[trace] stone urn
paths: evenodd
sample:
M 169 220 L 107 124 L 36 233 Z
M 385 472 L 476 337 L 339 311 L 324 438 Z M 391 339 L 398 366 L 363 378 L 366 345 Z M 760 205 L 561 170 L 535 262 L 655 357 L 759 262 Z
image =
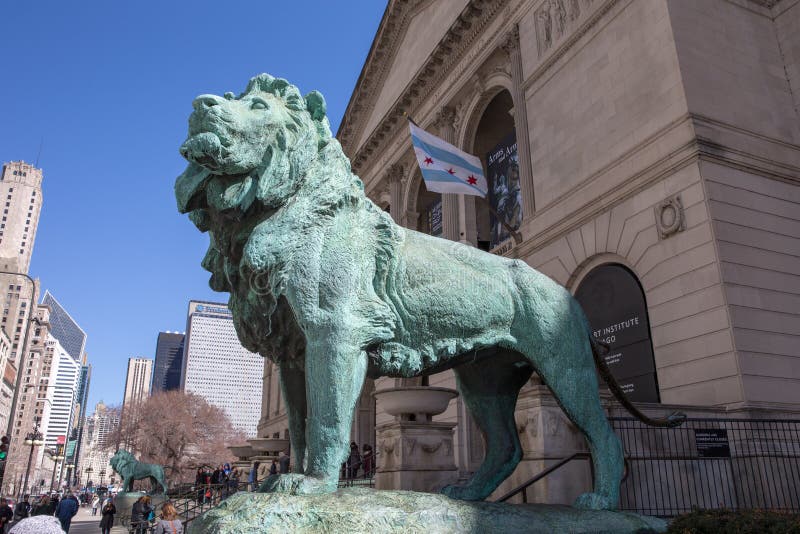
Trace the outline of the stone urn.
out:
M 255 454 L 253 447 L 249 444 L 237 444 L 228 447 L 232 454 L 237 457 L 241 460 L 246 460 Z
M 266 438 L 252 438 L 247 440 L 255 452 L 264 455 L 264 453 L 271 453 L 276 454 L 280 452 L 287 452 L 290 446 L 290 442 L 288 439 Z
M 439 387 L 421 386 L 407 386 L 378 390 L 373 394 L 381 409 L 403 421 L 431 422 L 433 416 L 443 413 L 447 408 L 450 401 L 458 396 L 458 392 L 453 389 Z
M 454 389 L 424 386 L 404 386 L 376 391 L 374 395 L 378 404 L 378 409 L 396 417 L 394 421 L 381 424 L 376 428 L 377 440 L 377 467 L 375 481 L 375 489 L 395 489 L 415 491 L 436 492 L 446 485 L 456 482 L 458 474 L 454 459 L 453 432 L 456 422 L 433 422 L 432 417 L 444 413 L 451 401 L 459 395 Z

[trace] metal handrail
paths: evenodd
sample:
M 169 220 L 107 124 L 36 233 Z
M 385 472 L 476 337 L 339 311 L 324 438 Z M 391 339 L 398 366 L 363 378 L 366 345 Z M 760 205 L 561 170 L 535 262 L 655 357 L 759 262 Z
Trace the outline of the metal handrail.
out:
M 524 483 L 493 502 L 504 502 L 521 492 L 523 495 L 523 503 L 527 503 L 527 495 L 526 491 L 528 487 L 565 465 L 574 459 L 581 458 L 591 458 L 590 454 L 586 452 L 579 452 L 563 459 L 539 473 Z

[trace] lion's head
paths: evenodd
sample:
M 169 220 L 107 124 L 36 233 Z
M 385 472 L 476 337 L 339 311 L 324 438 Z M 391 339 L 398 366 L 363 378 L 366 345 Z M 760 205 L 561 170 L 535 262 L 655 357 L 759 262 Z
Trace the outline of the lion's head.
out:
M 175 184 L 179 210 L 184 213 L 198 209 L 211 208 L 220 212 L 246 212 L 254 202 L 268 208 L 277 208 L 293 195 L 300 186 L 306 168 L 315 158 L 318 151 L 332 139 L 322 95 L 314 91 L 303 97 L 295 86 L 283 79 L 262 74 L 252 79 L 243 93 L 237 96 L 227 92 L 224 96 L 202 95 L 194 100 L 189 122 L 188 137 L 180 148 L 180 154 L 191 163 Z
M 240 340 L 250 351 L 265 353 L 272 352 L 264 338 L 270 331 L 270 320 L 282 290 L 282 262 L 306 227 L 321 224 L 342 206 L 353 206 L 366 202 L 362 181 L 352 174 L 349 161 L 331 132 L 322 95 L 315 90 L 303 97 L 297 87 L 282 79 L 262 74 L 250 80 L 244 92 L 237 97 L 230 93 L 224 96 L 202 95 L 195 99 L 189 121 L 188 137 L 179 150 L 190 164 L 176 182 L 175 191 L 179 211 L 187 214 L 198 229 L 209 233 L 210 245 L 201 265 L 212 274 L 209 285 L 216 291 L 231 293 L 229 301 Z M 268 220 L 275 224 L 261 224 Z
M 132 454 L 123 449 L 119 449 L 109 461 L 110 464 L 115 471 L 123 477 L 127 477 L 129 474 L 127 473 L 128 469 L 127 468 L 130 463 L 136 461 Z

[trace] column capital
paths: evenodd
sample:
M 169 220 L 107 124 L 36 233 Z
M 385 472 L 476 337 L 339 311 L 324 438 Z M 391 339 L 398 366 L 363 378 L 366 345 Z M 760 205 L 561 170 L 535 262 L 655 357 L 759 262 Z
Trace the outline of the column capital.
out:
M 392 163 L 387 169 L 386 173 L 387 181 L 391 184 L 398 183 L 402 183 L 404 180 L 405 166 L 399 163 Z
M 446 127 L 452 127 L 456 117 L 456 113 L 454 108 L 450 106 L 443 106 L 436 114 L 435 118 L 434 123 L 439 129 Z
M 500 46 L 501 49 L 509 56 L 513 53 L 519 51 L 519 28 L 518 24 L 514 24 L 512 28 L 505 36 Z

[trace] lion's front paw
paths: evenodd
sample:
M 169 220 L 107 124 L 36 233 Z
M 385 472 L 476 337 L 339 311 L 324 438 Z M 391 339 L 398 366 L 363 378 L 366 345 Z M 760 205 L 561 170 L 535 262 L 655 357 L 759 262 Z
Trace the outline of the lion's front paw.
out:
M 466 501 L 479 501 L 484 499 L 485 495 L 474 486 L 468 485 L 465 486 L 449 485 L 442 488 L 441 493 L 451 498 Z
M 264 480 L 258 490 L 258 492 L 269 493 L 286 493 L 294 495 L 328 493 L 336 491 L 337 487 L 336 479 L 331 481 L 325 479 L 317 478 L 299 474 L 282 474 L 278 475 L 270 475 Z

